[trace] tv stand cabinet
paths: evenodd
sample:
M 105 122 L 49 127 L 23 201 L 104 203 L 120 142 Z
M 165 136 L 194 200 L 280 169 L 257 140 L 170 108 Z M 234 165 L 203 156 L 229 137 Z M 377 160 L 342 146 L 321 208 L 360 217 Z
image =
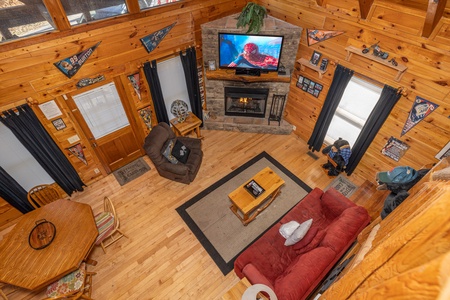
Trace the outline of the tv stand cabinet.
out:
M 206 70 L 206 79 L 211 80 L 238 81 L 246 83 L 259 82 L 290 82 L 290 74 L 284 75 L 280 75 L 276 72 L 263 73 L 262 72 L 260 76 L 238 75 L 235 74 L 235 70 L 229 69 L 221 69 L 213 71 Z

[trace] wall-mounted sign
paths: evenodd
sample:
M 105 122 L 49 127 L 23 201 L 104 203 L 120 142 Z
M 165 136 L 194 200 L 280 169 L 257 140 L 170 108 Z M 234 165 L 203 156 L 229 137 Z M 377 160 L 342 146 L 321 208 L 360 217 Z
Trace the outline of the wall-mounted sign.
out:
M 71 153 L 77 157 L 79 159 L 86 165 L 88 164 L 84 154 L 83 149 L 80 143 L 77 144 L 66 149 Z
M 46 118 L 49 120 L 59 116 L 63 114 L 62 113 L 61 111 L 54 100 L 50 100 L 52 101 L 49 101 L 39 105 L 38 106 L 41 110 Z
M 308 46 L 310 46 L 316 43 L 335 37 L 344 33 L 344 31 L 331 31 L 323 30 L 311 29 L 307 29 L 307 38 Z
M 84 78 L 82 79 L 76 84 L 77 88 L 80 88 L 88 86 L 104 80 L 106 80 L 105 79 L 104 75 L 100 75 L 94 78 Z
M 396 161 L 399 161 L 400 159 L 406 152 L 409 148 L 409 145 L 393 137 L 390 137 L 388 141 L 381 151 L 382 153 L 383 154 L 391 158 Z
M 176 22 L 166 27 L 151 34 L 140 39 L 140 40 L 146 49 L 148 53 L 149 53 L 155 49 L 171 29 L 175 26 Z
M 61 72 L 69 78 L 73 77 L 79 70 L 81 67 L 91 55 L 101 42 L 98 42 L 97 44 L 83 51 L 66 58 L 55 63 L 54 64 Z
M 433 103 L 418 96 L 416 96 L 416 100 L 414 102 L 409 114 L 408 119 L 407 119 L 401 134 L 401 137 L 421 121 L 427 116 L 433 112 L 439 105 Z

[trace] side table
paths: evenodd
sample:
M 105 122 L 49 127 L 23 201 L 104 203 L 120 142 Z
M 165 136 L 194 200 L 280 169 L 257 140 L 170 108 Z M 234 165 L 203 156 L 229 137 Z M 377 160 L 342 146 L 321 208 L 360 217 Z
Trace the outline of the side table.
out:
M 193 131 L 195 131 L 197 138 L 203 138 L 201 135 L 200 130 L 200 126 L 203 122 L 191 112 L 189 112 L 187 117 L 185 121 L 181 123 L 179 121 L 178 123 L 178 118 L 171 119 L 170 122 L 173 127 L 174 131 L 177 136 L 185 136 L 192 132 Z
M 222 296 L 222 300 L 241 300 L 242 296 L 248 287 L 252 286 L 251 285 L 247 278 L 244 277 L 226 293 Z M 262 293 L 258 293 L 258 298 L 262 300 L 268 300 L 267 296 L 266 298 Z

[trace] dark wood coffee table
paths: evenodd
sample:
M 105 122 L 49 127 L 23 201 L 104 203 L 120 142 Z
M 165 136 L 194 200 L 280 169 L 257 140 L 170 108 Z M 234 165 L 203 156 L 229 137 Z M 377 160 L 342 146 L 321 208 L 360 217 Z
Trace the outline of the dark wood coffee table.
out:
M 266 167 L 229 194 L 228 196 L 232 204 L 230 208 L 243 224 L 245 226 L 251 222 L 274 201 L 281 191 L 281 187 L 285 182 L 282 178 L 277 175 L 273 170 L 268 167 Z M 259 184 L 264 190 L 264 192 L 255 198 L 244 186 L 252 180 L 253 180 Z

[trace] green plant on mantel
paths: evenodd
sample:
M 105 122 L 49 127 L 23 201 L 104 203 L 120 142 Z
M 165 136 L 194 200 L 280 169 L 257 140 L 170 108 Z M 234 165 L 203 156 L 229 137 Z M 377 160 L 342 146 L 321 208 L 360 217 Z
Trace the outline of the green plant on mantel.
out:
M 259 33 L 264 23 L 264 19 L 267 15 L 267 12 L 266 8 L 257 4 L 252 2 L 248 2 L 246 6 L 243 9 L 241 13 L 237 18 L 237 28 L 244 28 L 248 25 L 247 33 Z

